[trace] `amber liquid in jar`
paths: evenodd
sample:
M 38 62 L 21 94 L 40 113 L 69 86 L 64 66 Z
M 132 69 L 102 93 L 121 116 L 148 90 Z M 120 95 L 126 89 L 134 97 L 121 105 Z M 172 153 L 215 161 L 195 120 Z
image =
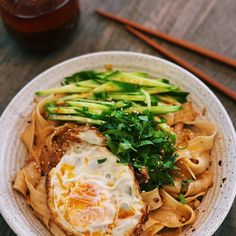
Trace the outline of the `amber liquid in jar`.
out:
M 18 43 L 25 48 L 34 51 L 49 51 L 58 47 L 67 42 L 67 41 L 75 30 L 78 23 L 79 15 L 79 0 L 0 0 L 0 10 L 2 19 L 9 33 L 15 40 Z

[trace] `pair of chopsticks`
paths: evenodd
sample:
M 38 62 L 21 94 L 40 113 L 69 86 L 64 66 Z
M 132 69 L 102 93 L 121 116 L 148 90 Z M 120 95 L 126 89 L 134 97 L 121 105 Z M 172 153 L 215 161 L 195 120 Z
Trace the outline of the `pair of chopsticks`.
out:
M 190 50 L 202 55 L 220 62 L 233 67 L 236 68 L 236 60 L 230 58 L 209 50 L 196 45 L 184 40 L 175 38 L 169 35 L 159 31 L 147 28 L 139 24 L 122 17 L 114 15 L 108 12 L 101 10 L 96 10 L 96 13 L 107 18 L 126 25 L 126 29 L 134 35 L 139 38 L 143 41 L 174 62 L 178 64 L 194 74 L 202 80 L 215 88 L 234 100 L 236 100 L 236 92 L 228 88 L 216 80 L 199 69 L 193 66 L 184 60 L 174 54 L 168 50 L 164 48 L 155 41 L 150 38 L 144 34 L 139 31 L 141 31 L 157 37 L 164 40 L 174 44 Z

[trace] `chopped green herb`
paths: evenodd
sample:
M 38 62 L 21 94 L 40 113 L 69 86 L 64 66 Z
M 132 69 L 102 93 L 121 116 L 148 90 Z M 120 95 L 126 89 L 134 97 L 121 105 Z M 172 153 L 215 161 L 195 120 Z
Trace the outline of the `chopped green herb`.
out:
M 156 129 L 156 123 L 151 112 L 146 110 L 142 116 L 135 114 L 127 114 L 123 111 L 117 110 L 109 113 L 105 112 L 98 116 L 99 119 L 106 121 L 107 122 L 97 128 L 106 136 L 107 144 L 113 153 L 119 157 L 121 163 L 130 163 L 134 168 L 137 173 L 141 167 L 145 167 L 147 169 L 150 179 L 148 183 L 141 185 L 141 189 L 146 190 L 150 190 L 154 188 L 159 187 L 165 184 L 173 184 L 172 170 L 176 168 L 175 163 L 177 155 L 174 147 L 175 143 L 171 136 L 168 132 Z
M 192 179 L 188 179 L 186 180 L 181 180 L 181 192 L 186 186 L 186 185 L 194 181 Z
M 82 107 L 83 111 L 89 111 L 88 107 L 83 107 L 83 109 Z
M 148 121 L 148 117 L 146 116 L 139 116 L 138 118 L 143 121 Z
M 183 194 L 179 194 L 178 199 L 179 197 L 180 202 L 184 205 L 188 203 L 187 202 Z
M 103 158 L 105 159 L 101 159 L 97 160 L 98 164 L 104 163 L 107 159 L 108 158 Z
M 78 82 L 86 80 L 93 79 L 97 81 L 102 80 L 103 80 L 112 72 L 104 72 L 88 71 L 82 71 L 74 74 L 65 78 L 63 83 L 61 84 L 69 84 Z

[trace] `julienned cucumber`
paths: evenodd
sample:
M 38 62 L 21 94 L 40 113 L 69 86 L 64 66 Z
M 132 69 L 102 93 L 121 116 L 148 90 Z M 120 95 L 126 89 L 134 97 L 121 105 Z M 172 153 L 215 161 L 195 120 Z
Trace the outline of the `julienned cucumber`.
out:
M 67 85 L 59 87 L 46 90 L 43 90 L 36 92 L 36 95 L 41 96 L 49 95 L 49 94 L 66 93 L 83 93 L 88 92 L 92 90 L 92 88 L 86 87 L 78 86 L 75 84 L 71 84 Z
M 158 81 L 154 79 L 150 79 L 143 77 L 138 76 L 133 74 L 134 73 L 122 72 L 117 71 L 107 76 L 106 79 L 109 80 L 121 82 L 125 83 L 132 84 L 140 86 L 155 87 L 163 88 L 167 88 L 171 89 L 172 87 L 172 85 Z
M 104 92 L 112 92 L 129 91 L 138 91 L 138 90 L 137 86 L 130 84 L 117 81 L 109 81 L 97 87 L 93 90 L 93 93 L 96 94 Z
M 178 111 L 182 109 L 182 106 L 152 106 L 150 109 L 151 112 L 156 115 L 160 114 L 171 113 L 169 112 L 174 112 Z M 147 110 L 147 107 L 141 106 L 143 107 L 131 107 L 124 110 L 124 112 L 129 113 L 142 113 Z
M 67 115 L 58 115 L 50 114 L 48 117 L 49 120 L 62 121 L 71 121 L 80 123 L 84 123 L 84 124 L 88 123 L 97 125 L 101 125 L 107 122 L 101 120 L 97 120 L 89 118 L 77 116 Z
M 66 101 L 67 104 L 72 106 L 79 107 L 85 107 L 89 108 L 96 109 L 104 111 L 108 111 L 110 109 L 109 106 L 99 104 L 88 102 L 72 101 Z
M 35 92 L 39 96 L 44 96 L 52 94 L 59 94 L 58 98 L 45 105 L 44 110 L 45 108 L 46 117 L 51 120 L 65 121 L 69 121 L 99 125 L 104 124 L 104 120 L 109 121 L 108 117 L 116 113 L 116 111 L 123 111 L 123 113 L 133 115 L 132 113 L 145 113 L 146 111 L 150 112 L 154 115 L 157 115 L 174 112 L 178 111 L 182 109 L 182 103 L 186 102 L 186 98 L 188 93 L 173 85 L 165 79 L 155 79 L 148 74 L 143 72 L 134 72 L 112 71 L 106 72 L 86 71 L 82 71 L 64 79 L 63 86 Z M 155 119 L 159 128 L 166 131 L 171 132 L 170 127 L 157 116 Z
M 145 102 L 146 98 L 146 96 L 141 93 L 129 93 L 125 92 L 127 93 L 107 93 L 107 97 L 112 99 L 113 100 L 117 101 L 121 100 L 130 101 L 134 101 Z M 153 96 L 151 98 L 152 103 L 153 102 L 157 102 L 157 98 Z

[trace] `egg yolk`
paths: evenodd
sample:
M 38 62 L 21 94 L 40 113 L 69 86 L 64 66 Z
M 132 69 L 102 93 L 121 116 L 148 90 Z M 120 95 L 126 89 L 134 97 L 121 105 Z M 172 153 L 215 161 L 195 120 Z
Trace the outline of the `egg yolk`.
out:
M 68 203 L 68 207 L 74 209 L 72 210 L 81 209 L 81 210 L 92 206 L 98 206 L 99 204 L 97 197 L 97 193 L 95 188 L 93 185 L 86 183 L 78 183 L 76 187 L 72 190 L 69 196 Z
M 104 199 L 103 198 L 99 193 L 95 186 L 91 184 L 85 183 L 76 183 L 75 187 L 71 190 L 67 198 L 67 214 L 70 224 L 76 227 L 81 227 L 85 228 L 89 225 L 90 225 L 95 221 L 98 219 L 102 219 L 108 215 L 109 215 L 109 209 L 103 208 L 105 207 L 100 205 L 104 203 L 102 203 Z
M 68 165 L 69 164 L 64 164 L 61 166 L 61 170 L 60 168 L 62 176 L 65 175 L 66 172 L 69 172 L 69 174 L 72 174 L 73 169 L 74 171 L 74 166 Z
M 124 219 L 135 215 L 135 212 L 131 211 L 132 210 L 127 210 L 120 208 L 118 214 L 118 218 L 120 219 Z

